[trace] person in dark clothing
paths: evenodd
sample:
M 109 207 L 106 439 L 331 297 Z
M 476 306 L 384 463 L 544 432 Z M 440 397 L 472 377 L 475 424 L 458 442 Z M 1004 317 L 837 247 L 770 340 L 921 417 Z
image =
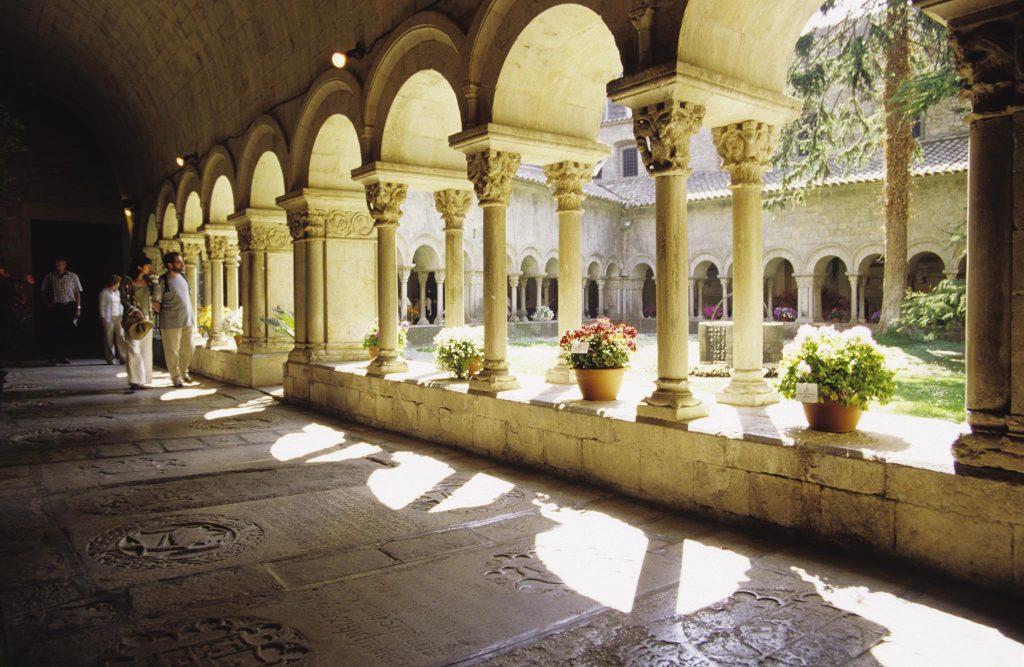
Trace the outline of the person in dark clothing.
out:
M 69 364 L 68 352 L 74 332 L 74 328 L 81 313 L 81 300 L 82 286 L 77 274 L 67 270 L 67 259 L 60 257 L 55 260 L 55 270 L 44 277 L 41 287 L 49 316 L 49 329 L 51 336 L 51 363 Z

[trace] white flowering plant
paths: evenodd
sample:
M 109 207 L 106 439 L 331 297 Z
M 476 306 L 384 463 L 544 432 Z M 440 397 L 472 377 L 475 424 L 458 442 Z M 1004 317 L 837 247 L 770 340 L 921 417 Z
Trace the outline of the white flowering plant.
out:
M 442 329 L 435 337 L 433 342 L 436 347 L 434 357 L 436 366 L 440 369 L 448 371 L 460 379 L 467 380 L 470 376 L 470 365 L 474 360 L 481 361 L 484 354 L 484 332 L 482 327 L 461 326 Z
M 368 329 L 364 335 L 362 342 L 362 348 L 367 349 L 372 347 L 379 348 L 381 335 L 379 324 L 376 323 Z M 398 324 L 398 351 L 403 351 L 407 343 L 407 338 L 410 325 L 409 321 L 403 321 Z
M 533 316 L 533 321 L 550 321 L 554 319 L 554 313 L 551 308 L 545 305 L 541 305 L 536 311 Z
M 780 393 L 787 398 L 795 398 L 797 383 L 817 383 L 819 400 L 827 400 L 847 406 L 865 409 L 870 401 L 876 400 L 885 405 L 895 393 L 895 371 L 888 366 L 886 358 L 866 327 L 854 327 L 842 332 L 828 326 L 817 328 L 805 324 L 798 331 L 796 339 L 784 348 L 778 371 Z

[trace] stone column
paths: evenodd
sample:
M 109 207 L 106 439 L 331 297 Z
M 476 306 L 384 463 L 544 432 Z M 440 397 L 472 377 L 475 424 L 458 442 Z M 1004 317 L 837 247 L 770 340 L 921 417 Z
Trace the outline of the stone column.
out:
M 604 300 L 605 296 L 604 292 L 605 280 L 603 279 L 597 279 L 596 281 L 598 289 L 598 296 L 597 317 L 604 317 Z
M 407 318 L 407 303 L 409 302 L 408 295 L 408 281 L 411 275 L 411 272 L 414 267 L 410 266 L 403 266 L 399 268 L 399 283 L 400 291 L 399 314 L 399 320 L 404 322 Z
M 797 317 L 795 321 L 799 323 L 811 323 L 814 310 L 814 274 L 794 274 L 794 278 L 797 286 Z
M 756 406 L 777 402 L 781 397 L 764 381 L 763 354 L 763 329 L 762 214 L 761 201 L 764 184 L 762 176 L 769 165 L 775 142 L 775 131 L 773 127 L 755 120 L 712 129 L 714 142 L 731 180 L 733 223 L 733 280 L 735 284 L 733 324 L 733 367 L 730 372 L 730 383 L 716 396 L 720 402 L 735 405 Z M 726 295 L 725 302 L 727 313 L 728 299 Z
M 541 287 L 540 298 L 540 303 L 541 305 L 549 307 L 549 296 L 550 278 L 545 277 L 540 280 Z
M 212 268 L 207 254 L 204 251 L 204 258 L 200 263 L 202 270 L 203 279 L 202 299 L 199 305 L 203 307 L 212 305 L 212 298 L 211 279 L 210 279 Z M 208 245 L 208 236 L 207 238 L 207 247 Z
M 850 308 L 850 323 L 854 324 L 860 321 L 860 308 L 859 289 L 860 275 L 855 273 L 847 274 L 851 289 Z
M 544 280 L 541 274 L 536 274 L 533 276 L 535 291 L 535 316 L 536 318 L 536 313 L 542 305 L 542 298 L 543 294 L 542 283 Z
M 704 308 L 703 296 L 706 279 L 699 279 L 697 282 L 697 316 L 699 320 L 703 320 L 704 316 L 703 312 Z
M 367 204 L 377 230 L 377 306 L 380 341 L 378 356 L 367 366 L 367 374 L 377 376 L 407 371 L 408 367 L 398 348 L 398 321 L 392 316 L 397 310 L 398 291 L 395 282 L 397 278 L 397 230 L 402 213 L 401 206 L 407 196 L 408 188 L 405 184 L 385 183 L 366 185 Z M 425 289 L 425 280 L 421 285 L 421 294 Z
M 154 246 L 145 246 L 143 249 L 143 254 L 151 260 L 153 264 L 153 273 L 156 274 L 162 272 L 163 263 L 162 260 L 162 251 L 160 247 Z
M 766 297 L 767 305 L 767 318 L 770 322 L 774 320 L 774 316 L 773 312 L 774 308 L 773 303 L 773 297 L 774 279 L 769 278 L 765 280 L 765 287 L 767 298 Z
M 690 140 L 700 127 L 704 116 L 704 107 L 670 99 L 661 103 L 636 109 L 634 113 L 634 131 L 639 152 L 649 173 L 655 178 L 656 265 L 655 269 L 658 355 L 658 374 L 655 391 L 637 407 L 637 419 L 672 421 L 688 420 L 708 414 L 708 409 L 692 393 L 688 384 L 688 345 L 678 343 L 688 340 L 688 293 L 687 185 Z
M 468 191 L 449 189 L 435 192 L 435 206 L 445 223 L 445 272 L 447 276 L 447 293 L 445 297 L 446 309 L 442 320 L 446 326 L 454 327 L 463 326 L 466 322 L 465 290 L 463 240 L 463 233 L 464 220 L 472 200 L 472 193 Z M 439 296 L 443 292 L 439 287 Z
M 521 273 L 518 288 L 519 292 L 518 297 L 519 308 L 518 313 L 518 321 L 526 321 L 527 319 L 526 312 L 527 314 L 526 305 L 526 286 L 527 278 Z
M 819 322 L 823 321 L 822 304 L 821 293 L 824 276 L 820 274 L 814 274 L 812 282 L 812 321 Z
M 511 296 L 511 307 L 509 311 L 509 321 L 515 322 L 519 320 L 518 311 L 518 302 L 520 273 L 512 273 L 508 275 L 508 280 Z
M 590 279 L 585 277 L 581 279 L 582 281 L 582 290 L 581 294 L 582 304 L 582 316 L 584 320 L 589 317 L 589 304 L 588 291 L 587 289 Z
M 727 277 L 722 277 L 720 280 L 722 287 L 722 320 L 729 320 L 732 314 L 729 305 L 729 298 L 731 283 L 731 279 Z
M 865 275 L 861 275 L 858 284 L 859 290 L 858 288 L 859 299 L 858 308 L 859 316 L 857 321 L 860 323 L 866 323 L 867 319 L 870 314 L 866 312 L 866 304 L 865 300 L 866 290 L 869 281 L 869 277 Z
M 229 220 L 237 229 L 242 262 L 243 340 L 238 352 L 251 355 L 290 352 L 294 346 L 293 339 L 272 329 L 264 320 L 274 317 L 274 310 L 278 307 L 287 312 L 294 312 L 292 284 L 294 257 L 285 212 L 280 209 L 245 209 L 230 216 Z
M 943 271 L 943 275 L 944 279 L 953 281 L 952 280 L 957 280 L 958 270 L 947 270 Z
M 193 312 L 198 315 L 199 303 L 198 268 L 205 255 L 205 237 L 201 234 L 195 233 L 183 234 L 179 235 L 182 247 L 182 256 L 185 262 L 185 276 L 188 283 Z
M 520 154 L 491 150 L 486 150 L 467 156 L 469 179 L 473 182 L 476 195 L 483 210 L 485 355 L 484 368 L 470 380 L 469 390 L 473 392 L 492 393 L 519 388 L 520 384 L 510 373 L 506 357 L 508 325 L 506 318 L 507 263 L 506 242 L 506 214 L 512 188 L 512 180 L 520 164 Z
M 238 283 L 239 257 L 239 250 L 237 244 L 233 244 L 229 243 L 228 249 L 225 259 L 226 289 L 227 297 L 227 307 L 231 310 L 237 310 L 240 305 Z
M 207 342 L 207 348 L 223 346 L 228 341 L 223 333 L 223 305 L 224 300 L 223 281 L 223 269 L 224 259 L 228 251 L 229 240 L 226 236 L 209 234 L 207 238 L 207 249 L 210 260 L 206 283 L 210 288 L 211 324 L 211 329 Z
M 966 85 L 965 94 L 970 101 L 967 230 L 966 404 L 969 433 L 962 435 L 953 448 L 957 469 L 973 474 L 1024 480 L 1024 186 L 1024 88 L 1021 83 L 1024 66 L 1024 35 L 1020 3 L 1008 3 L 998 8 L 988 6 L 974 15 L 960 15 L 984 7 L 970 3 L 936 2 L 930 10 L 941 14 L 949 23 L 955 60 Z
M 420 311 L 418 323 L 420 325 L 425 325 L 429 323 L 426 305 L 426 301 L 427 295 L 426 290 L 426 286 L 429 275 L 429 272 L 418 271 L 417 273 L 419 286 L 419 311 Z
M 484 272 L 480 271 L 470 271 L 471 310 L 474 322 L 482 322 L 483 314 Z
M 439 270 L 435 272 L 435 279 L 437 288 L 435 303 L 436 314 L 434 324 L 445 324 L 445 282 L 446 274 L 444 270 Z

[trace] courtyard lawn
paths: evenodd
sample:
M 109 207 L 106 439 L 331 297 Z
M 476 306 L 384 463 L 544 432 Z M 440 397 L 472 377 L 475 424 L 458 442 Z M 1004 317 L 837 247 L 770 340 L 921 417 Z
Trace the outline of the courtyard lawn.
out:
M 893 335 L 883 335 L 878 341 L 891 365 L 897 369 L 897 389 L 893 400 L 886 406 L 874 404 L 870 409 L 875 412 L 910 415 L 959 422 L 966 419 L 964 406 L 965 386 L 964 344 L 941 341 L 917 341 Z M 508 343 L 508 357 L 513 373 L 543 376 L 555 360 L 559 348 L 552 339 Z M 626 380 L 653 381 L 657 376 L 657 345 L 655 335 L 640 335 L 637 340 L 639 351 L 632 355 L 631 366 L 627 369 Z M 728 378 L 709 378 L 690 376 L 693 391 L 712 394 L 727 385 Z M 420 361 L 432 363 L 433 347 L 422 347 L 416 350 L 407 350 L 406 357 Z M 690 336 L 688 342 L 691 367 L 699 361 L 699 346 L 696 336 Z M 769 384 L 775 384 L 775 379 L 768 379 Z

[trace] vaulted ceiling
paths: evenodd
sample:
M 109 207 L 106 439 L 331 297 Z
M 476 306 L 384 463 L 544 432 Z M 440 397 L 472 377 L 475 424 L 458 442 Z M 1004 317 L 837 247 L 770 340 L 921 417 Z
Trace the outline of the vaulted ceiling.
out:
M 0 0 L 0 76 L 8 82 L 40 89 L 83 118 L 110 151 L 110 158 L 125 193 L 149 188 L 175 169 L 174 156 L 202 150 L 234 134 L 243 132 L 255 117 L 285 100 L 303 94 L 311 82 L 328 67 L 329 54 L 335 50 L 352 48 L 357 41 L 370 42 L 428 3 L 398 0 L 385 3 L 348 0 Z M 457 17 L 475 3 L 456 0 L 437 3 L 439 9 Z

